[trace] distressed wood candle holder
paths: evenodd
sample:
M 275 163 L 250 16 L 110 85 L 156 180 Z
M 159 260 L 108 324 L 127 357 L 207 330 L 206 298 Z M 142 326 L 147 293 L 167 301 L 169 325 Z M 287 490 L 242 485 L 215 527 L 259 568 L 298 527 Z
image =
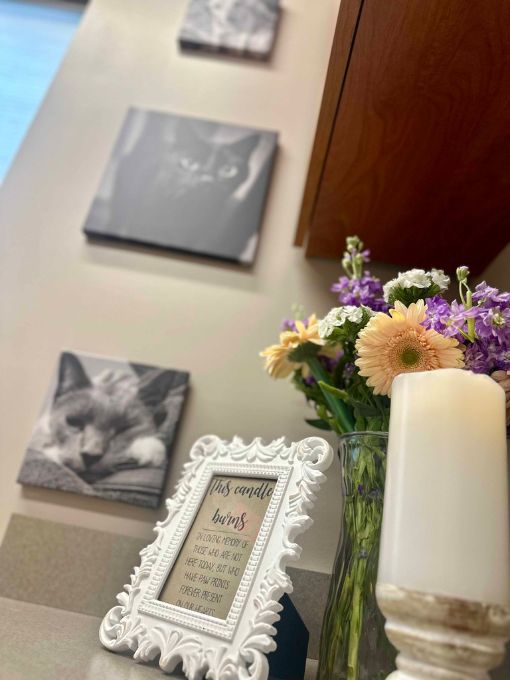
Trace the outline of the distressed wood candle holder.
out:
M 505 651 L 505 643 L 510 637 L 510 609 L 501 606 L 484 604 L 445 596 L 432 595 L 385 584 L 378 584 L 376 593 L 379 606 L 386 619 L 385 630 L 390 641 L 398 649 L 397 670 L 388 677 L 392 680 L 489 680 L 488 671 L 502 663 Z

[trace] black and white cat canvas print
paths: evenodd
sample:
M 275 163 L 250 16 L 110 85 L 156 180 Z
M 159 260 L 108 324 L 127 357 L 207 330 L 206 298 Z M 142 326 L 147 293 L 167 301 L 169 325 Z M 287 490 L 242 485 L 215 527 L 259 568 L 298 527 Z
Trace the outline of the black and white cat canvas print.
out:
M 261 221 L 277 140 L 277 133 L 153 111 L 130 109 L 124 122 L 85 224 L 84 231 L 90 237 L 121 240 L 177 250 L 247 264 L 253 263 L 258 240 Z
M 72 352 L 63 352 L 27 449 L 18 480 L 22 484 L 62 490 L 150 507 L 157 507 L 161 500 L 169 457 L 184 401 L 189 379 L 189 373 Z
M 181 30 L 178 37 L 181 48 L 219 52 L 265 60 L 270 57 L 274 44 L 280 13 L 280 0 L 190 0 Z

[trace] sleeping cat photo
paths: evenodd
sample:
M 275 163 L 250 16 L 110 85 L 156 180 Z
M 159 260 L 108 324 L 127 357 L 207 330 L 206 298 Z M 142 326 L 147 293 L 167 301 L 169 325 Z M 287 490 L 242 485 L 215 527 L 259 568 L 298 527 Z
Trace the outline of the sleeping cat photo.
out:
M 280 13 L 280 0 L 189 0 L 187 11 L 179 36 L 179 42 L 182 48 L 200 49 L 216 51 L 262 59 L 267 59 L 271 54 Z
M 131 109 L 128 113 L 85 224 L 84 231 L 91 238 L 115 239 L 172 249 L 249 264 L 254 258 L 277 137 L 275 133 L 168 114 Z
M 60 358 L 56 377 L 45 406 L 35 427 L 18 480 L 22 484 L 50 487 L 155 507 L 163 490 L 168 458 L 182 407 L 189 377 L 187 373 L 68 352 L 63 352 Z

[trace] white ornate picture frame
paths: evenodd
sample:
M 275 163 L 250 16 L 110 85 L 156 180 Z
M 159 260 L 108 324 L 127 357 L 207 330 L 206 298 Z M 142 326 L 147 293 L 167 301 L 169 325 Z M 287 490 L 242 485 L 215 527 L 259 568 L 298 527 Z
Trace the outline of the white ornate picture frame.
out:
M 270 668 L 266 655 L 276 649 L 274 624 L 279 620 L 282 607 L 279 601 L 285 593 L 292 593 L 292 585 L 286 570 L 288 563 L 299 558 L 301 549 L 294 539 L 312 524 L 309 513 L 333 457 L 332 449 L 323 438 L 312 437 L 287 445 L 283 437 L 265 446 L 259 438 L 247 445 L 238 438 L 229 443 L 214 436 L 204 436 L 195 443 L 173 497 L 167 500 L 168 516 L 155 526 L 156 540 L 140 552 L 141 562 L 131 575 L 131 581 L 117 597 L 119 604 L 111 609 L 103 620 L 100 629 L 100 640 L 105 647 L 114 651 L 131 651 L 137 661 L 153 661 L 159 654 L 159 666 L 170 673 L 182 662 L 182 669 L 188 680 L 199 680 L 204 677 L 210 680 L 266 680 Z M 226 617 L 220 618 L 158 600 L 215 477 L 223 477 L 257 478 L 271 482 L 272 493 L 239 583 Z

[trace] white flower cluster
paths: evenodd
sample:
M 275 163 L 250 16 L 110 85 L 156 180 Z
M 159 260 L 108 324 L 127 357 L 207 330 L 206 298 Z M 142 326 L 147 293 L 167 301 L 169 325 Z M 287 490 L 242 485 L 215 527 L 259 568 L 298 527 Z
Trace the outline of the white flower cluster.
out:
M 389 302 L 391 294 L 398 288 L 407 289 L 415 287 L 424 289 L 436 285 L 439 289 L 439 293 L 445 290 L 449 287 L 450 280 L 443 270 L 432 269 L 431 271 L 426 271 L 422 269 L 412 269 L 403 273 L 399 273 L 398 277 L 386 283 L 383 288 L 383 292 L 385 301 Z
M 318 330 L 319 328 L 319 334 L 322 339 L 328 339 L 334 329 L 343 326 L 347 320 L 356 324 L 361 323 L 363 316 L 363 309 L 368 309 L 361 307 L 348 305 L 331 309 L 329 313 L 324 318 L 319 321 Z

